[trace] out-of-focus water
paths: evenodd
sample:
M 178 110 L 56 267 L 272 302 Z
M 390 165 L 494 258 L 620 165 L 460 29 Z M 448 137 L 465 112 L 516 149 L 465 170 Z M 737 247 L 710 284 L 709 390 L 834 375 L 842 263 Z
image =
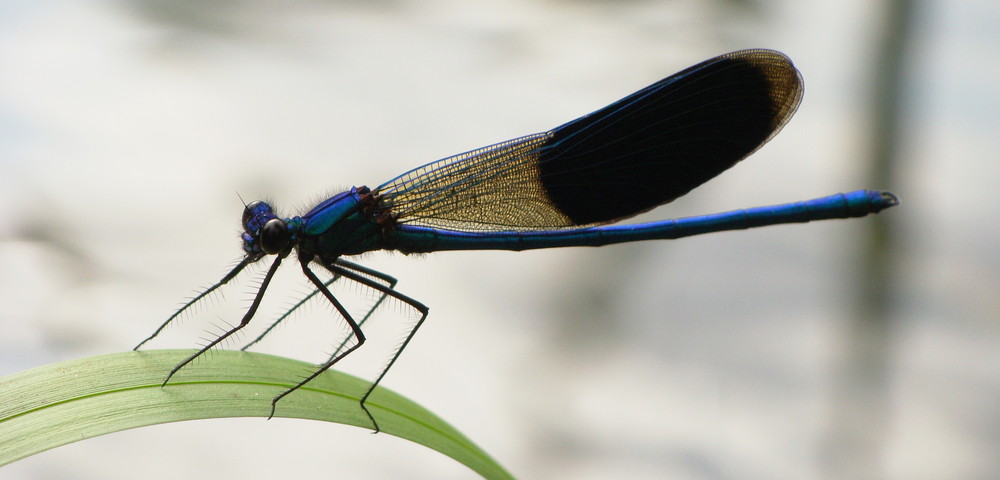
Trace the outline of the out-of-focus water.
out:
M 646 214 L 655 219 L 797 200 L 861 188 L 883 188 L 864 181 L 869 75 L 880 11 L 870 2 L 768 2 L 756 9 L 727 2 L 299 2 L 104 2 L 47 0 L 0 5 L 0 295 L 0 375 L 83 356 L 127 350 L 151 332 L 193 288 L 213 283 L 239 255 L 240 200 L 265 197 L 290 213 L 350 185 L 376 185 L 410 168 L 455 153 L 556 126 L 708 57 L 741 48 L 768 47 L 789 53 L 806 78 L 806 96 L 797 116 L 773 142 L 736 168 L 671 206 Z M 862 219 L 604 248 L 520 253 L 466 252 L 413 256 L 372 254 L 362 262 L 400 278 L 399 289 L 432 307 L 427 324 L 383 383 L 449 420 L 520 478 L 837 478 L 843 466 L 830 461 L 831 411 L 846 411 L 835 391 L 851 317 Z M 995 57 L 1000 12 L 987 0 L 922 3 L 897 190 L 904 205 L 887 212 L 900 229 L 888 372 L 881 449 L 866 478 L 989 478 L 1000 474 L 1000 360 L 1000 268 L 995 190 L 1000 64 Z M 3 468 L 3 478 L 260 478 L 281 476 L 360 478 L 470 478 L 472 472 L 439 454 L 386 435 L 336 425 L 286 420 L 232 419 L 159 426 L 78 442 Z M 325 306 L 314 306 L 265 346 L 272 351 L 317 361 L 330 347 L 316 331 L 336 333 Z M 259 274 L 228 290 L 220 311 L 189 317 L 156 347 L 195 347 L 199 333 L 236 318 Z M 408 322 L 390 307 L 369 332 L 374 348 L 344 363 L 343 369 L 371 377 Z M 306 288 L 293 265 L 271 289 L 274 310 Z

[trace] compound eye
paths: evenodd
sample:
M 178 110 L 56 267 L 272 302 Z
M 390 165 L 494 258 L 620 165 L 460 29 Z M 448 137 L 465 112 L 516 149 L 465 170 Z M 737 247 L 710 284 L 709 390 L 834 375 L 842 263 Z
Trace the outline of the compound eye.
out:
M 268 254 L 275 254 L 286 248 L 290 237 L 287 226 L 284 221 L 275 218 L 266 222 L 260 233 L 260 244 L 263 251 Z
M 261 202 L 259 201 L 255 201 L 245 206 L 243 213 L 242 223 L 245 225 L 255 214 L 255 210 Z

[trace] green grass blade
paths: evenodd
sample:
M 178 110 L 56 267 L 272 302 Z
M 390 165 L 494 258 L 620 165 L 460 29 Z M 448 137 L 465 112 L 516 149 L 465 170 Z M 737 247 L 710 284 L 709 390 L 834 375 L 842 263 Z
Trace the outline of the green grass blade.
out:
M 289 387 L 313 366 L 299 361 L 264 354 L 233 351 L 217 351 L 179 371 L 165 388 L 160 387 L 168 371 L 193 352 L 189 350 L 156 350 L 120 353 L 74 360 L 41 367 L 0 378 L 0 465 L 79 440 L 142 426 L 197 419 L 232 417 L 268 417 L 272 398 Z M 383 433 L 406 439 L 438 451 L 464 464 L 484 477 L 491 479 L 512 478 L 504 469 L 463 435 L 435 415 L 411 401 L 387 389 L 377 388 L 365 403 L 378 422 Z M 329 421 L 366 428 L 372 427 L 357 402 L 368 386 L 367 381 L 334 371 L 328 371 L 278 403 L 275 416 Z

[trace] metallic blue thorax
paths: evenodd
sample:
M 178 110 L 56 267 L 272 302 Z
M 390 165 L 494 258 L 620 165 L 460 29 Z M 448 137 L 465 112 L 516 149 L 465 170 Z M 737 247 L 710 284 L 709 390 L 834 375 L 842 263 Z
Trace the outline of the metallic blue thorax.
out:
M 311 253 L 325 259 L 332 260 L 342 255 L 354 255 L 381 248 L 383 227 L 377 222 L 373 212 L 378 209 L 378 202 L 367 187 L 353 187 L 348 191 L 343 192 L 324 201 L 301 217 L 302 224 L 299 242 L 300 253 Z

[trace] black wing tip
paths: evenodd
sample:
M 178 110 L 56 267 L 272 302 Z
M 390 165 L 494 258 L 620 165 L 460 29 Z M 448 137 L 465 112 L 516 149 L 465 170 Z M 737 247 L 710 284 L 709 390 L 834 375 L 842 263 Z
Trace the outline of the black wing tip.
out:
M 785 54 L 777 50 L 765 48 L 751 48 L 747 49 L 742 49 L 721 55 L 721 57 L 754 57 L 752 58 L 762 57 L 779 58 L 788 63 L 791 64 L 790 58 Z
M 771 133 L 758 145 L 761 146 L 775 136 L 788 122 L 797 110 L 804 96 L 804 81 L 800 71 L 796 68 L 789 56 L 782 52 L 776 50 L 761 48 L 754 48 L 735 51 L 720 55 L 703 63 L 722 61 L 734 62 L 755 71 L 767 85 L 767 94 L 771 100 L 772 104 Z
M 737 60 L 749 63 L 758 66 L 769 66 L 790 71 L 798 72 L 791 58 L 786 54 L 777 50 L 762 48 L 754 48 L 735 51 L 721 55 L 708 61 L 723 59 Z

